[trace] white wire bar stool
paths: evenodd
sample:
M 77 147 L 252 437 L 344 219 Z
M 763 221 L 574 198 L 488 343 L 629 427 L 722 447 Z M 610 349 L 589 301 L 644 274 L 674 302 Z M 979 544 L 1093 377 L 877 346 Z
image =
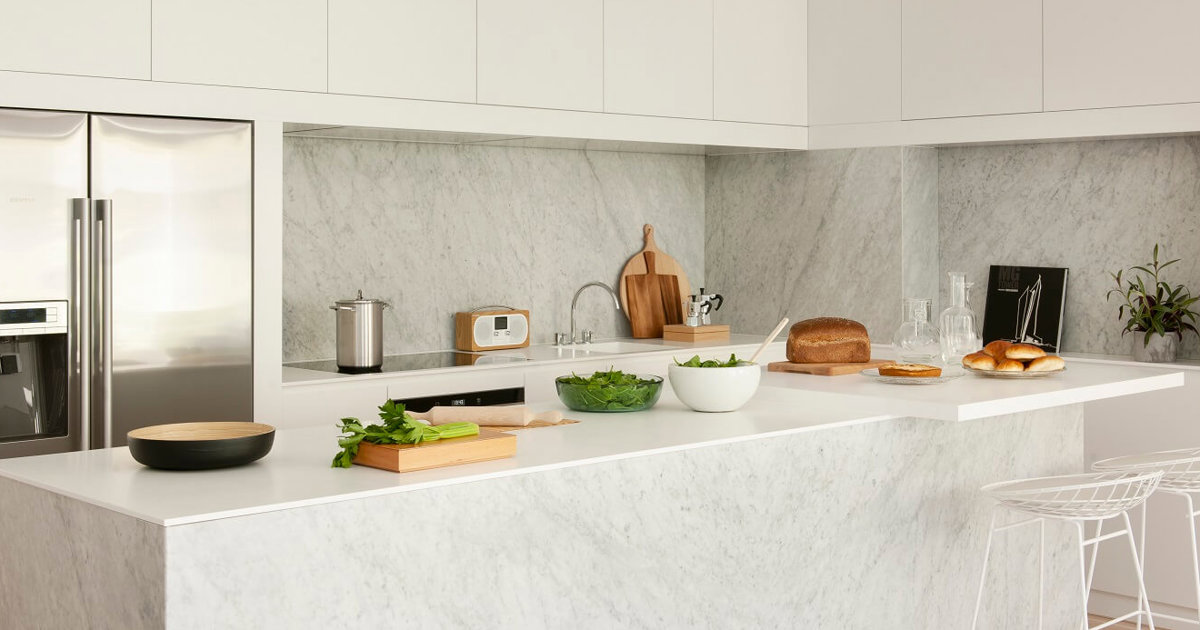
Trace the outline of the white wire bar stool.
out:
M 1154 624 L 1145 590 L 1142 568 L 1127 511 L 1142 504 L 1154 491 L 1163 475 L 1160 469 L 1138 473 L 1118 472 L 1101 472 L 1000 482 L 984 486 L 980 491 L 998 502 L 993 510 L 972 624 L 972 630 L 978 625 L 994 534 L 1031 524 L 1038 524 L 1040 531 L 1038 621 L 1038 629 L 1043 627 L 1045 556 L 1045 519 L 1056 519 L 1074 524 L 1077 532 L 1081 583 L 1081 629 L 1088 630 L 1087 603 L 1100 542 L 1122 536 L 1127 537 L 1139 583 L 1139 605 L 1137 610 L 1094 627 L 1090 630 L 1099 630 L 1132 618 L 1145 618 L 1153 630 Z M 1124 524 L 1124 529 L 1107 533 L 1102 532 L 1103 521 L 1120 518 Z M 998 526 L 998 518 L 1007 511 L 1014 512 L 1025 518 Z M 1096 521 L 1095 535 L 1090 538 L 1085 534 L 1085 522 Z M 1087 561 L 1086 548 L 1093 545 L 1090 567 Z
M 1190 535 L 1193 580 L 1198 602 L 1200 604 L 1200 555 L 1197 550 L 1196 519 L 1200 514 L 1196 509 L 1193 495 L 1200 493 L 1200 447 L 1118 457 L 1095 462 L 1092 467 L 1094 471 L 1136 473 L 1159 470 L 1164 472 L 1157 491 L 1182 498 Z M 1144 570 L 1147 505 L 1143 504 L 1140 511 L 1141 520 L 1140 525 L 1139 548 Z M 1153 617 L 1200 626 L 1200 618 L 1186 618 L 1160 613 L 1153 613 Z

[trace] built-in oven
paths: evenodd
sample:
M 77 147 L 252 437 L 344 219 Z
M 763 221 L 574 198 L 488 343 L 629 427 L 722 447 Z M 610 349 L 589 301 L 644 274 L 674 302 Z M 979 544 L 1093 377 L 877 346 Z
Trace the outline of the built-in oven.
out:
M 0 458 L 77 450 L 80 446 L 79 421 L 71 411 L 74 401 L 71 393 L 73 384 L 70 335 L 70 319 L 67 301 L 0 302 Z

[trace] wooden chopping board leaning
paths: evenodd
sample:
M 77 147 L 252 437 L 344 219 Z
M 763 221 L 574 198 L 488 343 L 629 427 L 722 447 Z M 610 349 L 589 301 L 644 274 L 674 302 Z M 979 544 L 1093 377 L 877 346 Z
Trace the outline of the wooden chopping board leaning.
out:
M 690 293 L 690 286 L 685 273 L 677 261 L 658 249 L 654 239 L 654 227 L 647 223 L 644 228 L 644 248 L 630 258 L 621 274 L 618 291 L 622 308 L 630 320 L 633 338 L 662 338 L 664 325 L 684 323 L 683 297 Z

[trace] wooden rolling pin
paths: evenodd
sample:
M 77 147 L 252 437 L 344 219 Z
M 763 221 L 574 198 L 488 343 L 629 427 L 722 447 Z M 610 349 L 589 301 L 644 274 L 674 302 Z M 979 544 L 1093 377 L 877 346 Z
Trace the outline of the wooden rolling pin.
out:
M 415 419 L 426 421 L 435 426 L 455 422 L 472 422 L 481 426 L 526 426 L 535 421 L 541 421 L 550 424 L 558 424 L 562 419 L 561 411 L 552 410 L 535 415 L 528 406 L 436 406 L 427 412 L 407 412 Z

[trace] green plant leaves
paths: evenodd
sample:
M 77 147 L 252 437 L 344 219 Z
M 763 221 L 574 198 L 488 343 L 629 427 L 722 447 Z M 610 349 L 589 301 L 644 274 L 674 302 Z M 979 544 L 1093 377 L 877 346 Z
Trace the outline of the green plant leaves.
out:
M 1129 332 L 1145 332 L 1144 343 L 1148 344 L 1153 334 L 1175 334 L 1181 337 L 1184 331 L 1196 332 L 1197 313 L 1191 308 L 1200 298 L 1192 295 L 1184 285 L 1172 285 L 1161 279 L 1160 274 L 1167 267 L 1180 261 L 1175 259 L 1159 263 L 1160 246 L 1155 244 L 1152 263 L 1130 267 L 1128 271 L 1138 274 L 1132 279 L 1125 279 L 1124 269 L 1110 275 L 1117 287 L 1106 292 L 1106 301 L 1117 295 L 1125 302 L 1118 307 L 1118 319 L 1127 319 L 1122 334 Z

